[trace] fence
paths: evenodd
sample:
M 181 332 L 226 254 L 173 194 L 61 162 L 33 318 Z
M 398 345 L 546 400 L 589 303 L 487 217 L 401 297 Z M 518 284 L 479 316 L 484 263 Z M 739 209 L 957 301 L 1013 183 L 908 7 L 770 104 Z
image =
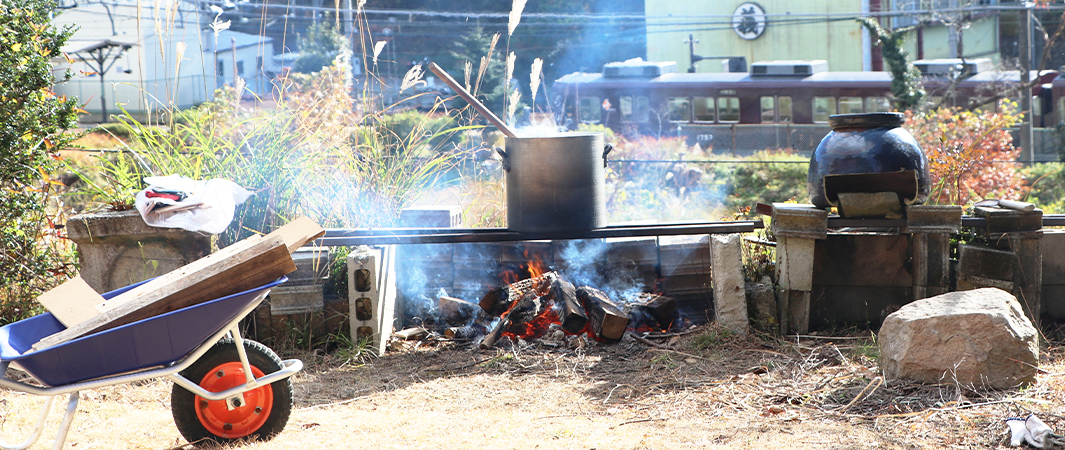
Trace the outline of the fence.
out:
M 789 148 L 807 156 L 811 155 L 825 135 L 832 129 L 826 125 L 767 124 L 695 125 L 678 125 L 677 136 L 685 138 L 689 144 L 697 143 L 704 147 L 711 146 L 715 153 L 726 153 L 741 156 L 748 156 L 758 151 L 769 149 L 784 149 Z M 1034 160 L 1042 162 L 1059 160 L 1059 151 L 1065 151 L 1053 128 L 1038 128 L 1033 130 Z M 1014 145 L 1020 145 L 1019 130 L 1015 128 L 1010 130 L 1014 137 Z

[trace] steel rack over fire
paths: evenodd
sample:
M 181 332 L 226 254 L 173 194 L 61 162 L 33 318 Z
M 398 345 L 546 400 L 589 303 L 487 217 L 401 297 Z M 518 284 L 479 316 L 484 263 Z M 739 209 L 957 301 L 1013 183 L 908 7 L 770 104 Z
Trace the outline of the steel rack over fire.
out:
M 579 230 L 532 232 L 517 232 L 502 228 L 400 228 L 352 229 L 327 229 L 325 236 L 315 241 L 315 245 L 328 246 L 383 245 L 408 244 L 500 242 L 565 239 L 591 239 L 625 237 L 644 237 L 666 235 L 693 235 L 739 233 L 752 232 L 756 229 L 763 228 L 761 220 L 690 223 L 674 223 L 643 225 L 619 225 L 587 230 Z
M 502 228 L 379 228 L 327 229 L 325 236 L 315 241 L 316 246 L 389 245 L 447 243 L 500 242 L 565 239 L 591 239 L 625 237 L 641 237 L 671 235 L 688 235 L 746 233 L 765 227 L 760 220 L 687 223 L 673 223 L 642 225 L 620 225 L 582 231 L 517 232 Z M 828 228 L 859 227 L 901 227 L 906 225 L 906 219 L 849 219 L 833 216 L 828 218 Z M 1043 226 L 1065 226 L 1065 215 L 1043 215 Z M 985 218 L 964 216 L 963 225 L 969 227 L 979 227 L 985 223 Z

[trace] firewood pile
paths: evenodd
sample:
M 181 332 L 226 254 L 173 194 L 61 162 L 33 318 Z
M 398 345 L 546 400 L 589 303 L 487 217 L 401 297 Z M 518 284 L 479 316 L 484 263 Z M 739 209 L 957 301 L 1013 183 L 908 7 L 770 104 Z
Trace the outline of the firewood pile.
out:
M 556 272 L 548 272 L 488 290 L 477 304 L 453 297 L 443 296 L 436 298 L 435 319 L 422 321 L 421 325 L 393 333 L 393 340 L 418 340 L 435 337 L 442 339 L 474 343 L 481 350 L 489 349 L 504 341 L 538 340 L 548 345 L 584 346 L 591 340 L 609 344 L 620 341 L 627 331 L 643 332 L 677 330 L 685 322 L 679 312 L 676 300 L 668 296 L 646 293 L 636 294 L 633 298 L 615 299 L 593 286 L 576 286 Z

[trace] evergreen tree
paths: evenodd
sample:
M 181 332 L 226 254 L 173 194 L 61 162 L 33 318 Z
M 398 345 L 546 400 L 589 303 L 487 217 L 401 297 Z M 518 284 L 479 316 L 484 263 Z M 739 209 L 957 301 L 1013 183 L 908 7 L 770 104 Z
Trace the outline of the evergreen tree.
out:
M 906 34 L 914 29 L 914 27 L 908 27 L 890 31 L 883 30 L 875 19 L 863 18 L 857 19 L 859 23 L 867 28 L 876 40 L 876 45 L 880 45 L 883 58 L 888 65 L 892 78 L 892 84 L 891 88 L 896 108 L 900 110 L 912 110 L 918 108 L 925 95 L 925 91 L 921 82 L 921 72 L 908 60 L 908 53 L 904 48 L 904 39 Z
M 347 49 L 347 40 L 337 29 L 333 22 L 327 21 L 321 21 L 313 24 L 307 28 L 306 34 L 301 34 L 298 39 L 299 49 L 299 56 L 293 64 L 293 71 L 301 73 L 311 73 L 320 71 L 324 67 L 330 65 L 342 49 Z
M 62 56 L 60 49 L 73 32 L 70 28 L 60 30 L 51 25 L 51 15 L 56 8 L 53 0 L 5 0 L 0 7 L 0 69 L 0 198 L 0 323 L 12 321 L 28 315 L 35 306 L 34 298 L 53 283 L 62 266 L 55 252 L 43 242 L 44 233 L 52 231 L 45 206 L 52 185 L 47 176 L 56 170 L 59 149 L 66 148 L 73 138 L 66 130 L 77 126 L 76 100 L 62 98 L 53 93 L 51 88 L 55 82 L 50 58 Z M 63 81 L 71 77 L 69 72 L 61 77 Z

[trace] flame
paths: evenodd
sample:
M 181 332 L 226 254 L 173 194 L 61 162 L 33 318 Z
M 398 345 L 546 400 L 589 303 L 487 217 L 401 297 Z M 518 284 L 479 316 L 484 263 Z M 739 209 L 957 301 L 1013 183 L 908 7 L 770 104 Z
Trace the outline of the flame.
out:
M 545 263 L 539 258 L 534 256 L 530 257 L 528 248 L 526 248 L 523 254 L 529 262 L 527 267 L 531 277 L 538 277 L 549 271 L 549 269 Z

